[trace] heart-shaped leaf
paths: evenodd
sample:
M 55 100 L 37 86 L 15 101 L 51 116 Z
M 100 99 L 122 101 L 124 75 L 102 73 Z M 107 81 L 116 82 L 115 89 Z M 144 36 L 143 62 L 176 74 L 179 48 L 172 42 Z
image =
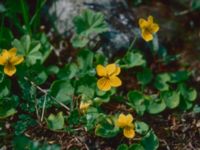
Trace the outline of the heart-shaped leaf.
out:
M 165 103 L 167 106 L 168 107 L 172 109 L 177 107 L 179 105 L 180 101 L 180 94 L 175 91 L 166 91 L 162 93 L 161 96 L 165 102 Z
M 49 128 L 53 130 L 59 130 L 64 128 L 64 117 L 62 112 L 60 112 L 56 115 L 52 114 L 51 113 L 47 119 L 47 123 Z

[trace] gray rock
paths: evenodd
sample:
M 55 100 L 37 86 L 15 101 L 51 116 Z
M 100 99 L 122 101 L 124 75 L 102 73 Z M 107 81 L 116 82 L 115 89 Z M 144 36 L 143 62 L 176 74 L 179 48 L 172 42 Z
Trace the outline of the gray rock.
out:
M 49 16 L 54 19 L 50 19 L 53 20 L 54 26 L 59 34 L 66 36 L 70 35 L 74 30 L 73 25 L 73 17 L 80 14 L 82 10 L 89 8 L 104 13 L 107 22 L 108 22 L 110 29 L 110 31 L 103 36 L 103 41 L 100 48 L 102 49 L 103 47 L 104 51 L 112 51 L 111 53 L 121 49 L 127 48 L 131 42 L 137 29 L 133 25 L 134 19 L 132 14 L 133 13 L 128 11 L 128 7 L 125 0 L 103 0 L 99 1 L 95 0 L 58 0 L 53 2 L 49 9 Z
M 58 0 L 54 2 L 53 2 L 49 9 L 49 13 L 50 17 L 54 18 L 55 20 L 54 24 L 59 34 L 63 34 L 72 29 L 73 25 L 72 21 L 73 17 L 77 15 L 83 10 L 89 7 L 91 7 L 94 5 L 92 4 L 106 6 L 110 6 L 111 2 L 111 0 L 103 0 L 99 1 L 95 0 Z

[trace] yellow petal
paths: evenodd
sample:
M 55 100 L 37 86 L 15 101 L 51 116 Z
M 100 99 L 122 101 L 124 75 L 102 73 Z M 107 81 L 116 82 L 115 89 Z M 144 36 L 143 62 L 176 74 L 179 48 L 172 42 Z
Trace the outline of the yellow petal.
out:
M 111 73 L 112 72 L 109 73 L 107 72 L 109 76 L 115 76 L 119 75 L 120 71 L 121 73 L 121 68 L 119 66 L 115 65 L 115 71 Z
M 16 65 L 21 64 L 19 63 L 23 62 L 24 59 L 23 56 L 15 56 L 11 58 L 10 61 L 11 64 Z
M 80 105 L 80 107 L 78 108 L 83 109 L 87 109 L 90 105 L 92 103 L 87 103 L 81 102 Z
M 134 117 L 130 114 L 129 113 L 126 117 L 127 125 L 128 125 L 132 124 L 133 118 Z
M 152 39 L 153 41 L 153 36 L 149 31 L 145 30 L 143 30 L 142 33 L 142 38 L 147 42 L 151 41 Z
M 8 51 L 5 49 L 4 49 L 1 54 L 0 57 L 0 65 L 5 65 L 10 56 Z
M 103 91 L 107 91 L 111 89 L 111 87 L 109 79 L 102 77 L 104 78 L 100 78 L 97 82 L 97 85 L 99 89 Z
M 116 72 L 117 74 L 117 68 L 116 64 L 112 63 L 114 64 L 108 64 L 106 67 L 107 75 L 109 75 L 110 76 L 115 74 Z
M 96 69 L 98 77 L 99 76 L 106 76 L 106 68 L 105 67 L 101 65 L 97 65 Z
M 116 66 L 116 70 L 114 74 L 115 75 L 119 75 L 120 71 L 121 73 L 121 68 L 118 66 Z
M 121 128 L 128 126 L 132 126 L 132 124 L 133 118 L 131 114 L 125 115 L 122 113 L 121 113 L 118 118 L 118 119 L 116 123 L 117 126 Z
M 0 65 L 5 65 L 6 61 L 6 59 L 4 57 L 0 56 Z
M 17 56 L 16 55 L 17 49 L 15 48 L 11 48 L 8 52 L 10 56 L 11 57 Z
M 6 61 L 7 59 L 1 55 L 0 56 L 0 65 L 5 65 L 6 63 Z
M 118 118 L 116 122 L 116 125 L 121 128 L 122 128 L 126 126 L 126 121 L 125 123 L 126 117 L 123 113 L 121 113 Z
M 121 82 L 120 78 L 119 78 L 116 76 L 112 76 L 108 79 L 110 79 L 110 84 L 111 86 L 116 87 L 121 86 L 122 82 Z
M 155 23 L 151 25 L 151 31 L 154 33 L 158 32 L 159 28 L 159 25 Z
M 81 102 L 79 108 L 83 113 L 87 111 L 87 110 L 91 104 L 91 102 Z
M 142 18 L 140 19 L 139 20 L 139 26 L 140 28 L 144 28 L 144 27 L 148 26 L 148 22 L 144 19 Z
M 15 74 L 16 72 L 16 67 L 13 65 L 5 65 L 4 69 L 4 73 L 8 75 L 9 76 L 11 76 Z
M 148 21 L 151 25 L 153 22 L 153 16 L 149 16 L 148 19 Z
M 123 133 L 125 137 L 130 139 L 135 137 L 135 130 L 132 128 L 127 127 L 123 129 Z

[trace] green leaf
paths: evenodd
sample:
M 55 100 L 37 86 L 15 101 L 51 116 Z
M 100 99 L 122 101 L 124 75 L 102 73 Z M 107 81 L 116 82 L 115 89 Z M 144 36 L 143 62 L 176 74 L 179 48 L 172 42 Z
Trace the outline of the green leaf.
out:
M 26 56 L 26 58 L 25 62 L 27 62 L 28 66 L 34 65 L 35 64 L 37 60 L 41 59 L 42 56 L 40 52 L 31 52 L 30 54 Z
M 95 57 L 94 55 L 95 59 L 94 57 L 95 61 L 93 62 L 95 62 L 95 66 L 99 65 L 97 64 L 102 64 L 103 65 L 108 64 L 108 58 L 104 55 L 102 51 L 99 51 L 95 52 Z
M 192 0 L 191 6 L 193 10 L 200 10 L 200 0 Z
M 82 70 L 86 70 L 85 71 L 91 68 L 92 68 L 94 56 L 94 53 L 92 51 L 85 49 L 87 50 L 83 50 L 79 52 L 77 60 L 79 68 Z
M 180 108 L 183 110 L 187 110 L 191 109 L 193 105 L 193 101 L 195 101 L 197 97 L 197 92 L 194 88 L 190 88 L 185 85 L 187 84 L 181 83 L 183 84 L 179 84 L 178 89 L 180 93 L 182 98 L 180 102 Z
M 6 8 L 1 2 L 0 5 L 0 13 L 2 13 L 6 12 L 7 9 Z
M 182 71 L 178 71 L 174 73 L 172 73 L 170 74 L 171 78 L 170 82 L 173 83 L 177 83 L 182 82 L 188 80 L 189 76 L 189 75 L 188 71 L 184 71 L 186 70 Z
M 40 51 L 42 54 L 41 62 L 44 63 L 47 58 L 48 58 L 50 54 L 53 50 L 53 47 L 49 41 L 49 40 L 46 34 L 44 33 L 42 33 L 39 38 L 41 40 L 39 40 L 41 44 L 41 48 Z
M 64 102 L 71 102 L 72 98 L 72 97 L 74 94 L 74 89 L 71 84 L 69 80 L 56 80 L 58 81 L 54 81 L 51 86 L 50 89 L 50 95 L 56 98 L 56 100 Z
M 93 88 L 95 91 L 96 87 L 96 78 L 93 74 L 92 76 L 87 74 L 85 74 L 85 71 L 80 78 L 79 76 L 79 80 L 76 81 L 76 85 L 79 86 L 83 85 L 84 86 L 88 86 L 89 88 Z
M 48 66 L 46 70 L 47 74 L 50 75 L 54 74 L 58 74 L 59 70 L 60 70 L 58 66 L 54 65 L 50 65 L 52 66 Z
M 120 62 L 120 66 L 128 69 L 129 68 L 135 67 L 137 66 L 141 66 L 145 64 L 146 63 L 144 59 L 143 60 L 143 56 L 139 53 L 133 52 L 128 52 Z
M 187 84 L 180 84 L 179 86 L 179 90 L 184 99 L 192 102 L 196 100 L 197 96 L 197 91 L 193 88 L 189 88 L 185 85 Z
M 20 40 L 16 39 L 12 42 L 12 45 L 18 50 L 17 53 L 24 56 L 25 57 L 25 61 L 28 67 L 29 66 L 33 65 L 35 64 L 37 60 L 41 62 L 43 59 L 42 53 L 40 51 L 41 47 L 41 43 L 38 41 L 31 40 L 30 36 L 28 35 L 24 35 Z
M 18 111 L 16 109 L 8 106 L 4 106 L 0 105 L 0 119 L 3 119 L 13 115 Z
M 59 73 L 57 75 L 59 79 L 64 79 L 62 80 L 67 79 L 72 79 L 73 78 L 78 74 L 79 70 L 78 66 L 74 63 L 70 63 L 66 65 L 65 64 L 64 68 L 60 69 Z
M 25 136 L 16 136 L 15 138 L 14 136 L 13 144 L 13 148 L 16 150 L 24 149 L 24 148 L 29 146 L 29 139 Z
M 84 96 L 85 100 L 92 99 L 94 95 L 94 91 L 95 93 L 94 89 L 86 85 L 80 85 L 77 90 L 77 92 L 81 94 L 83 99 Z
M 143 135 L 145 135 L 149 130 L 149 126 L 144 122 L 139 121 L 135 121 L 135 131 L 140 134 Z
M 99 118 L 100 114 L 98 112 L 97 108 L 93 107 L 89 107 L 89 108 L 86 113 L 85 115 L 86 117 L 87 123 L 86 121 L 86 126 L 87 130 L 91 130 L 94 129 L 95 125 L 96 127 L 96 120 Z
M 197 114 L 199 114 L 200 112 L 200 105 L 195 105 L 193 109 L 193 112 Z
M 130 91 L 128 94 L 129 105 L 136 110 L 136 111 L 139 115 L 143 115 L 146 109 L 145 102 L 144 104 L 145 100 L 143 94 L 137 91 Z
M 43 84 L 47 80 L 48 76 L 46 72 L 46 68 L 42 65 L 37 63 L 38 64 L 33 65 L 35 66 L 29 67 L 29 70 L 27 70 L 27 77 L 36 84 L 39 85 Z
M 188 110 L 192 108 L 193 104 L 191 101 L 187 101 L 186 99 L 182 99 L 180 102 L 180 106 L 179 104 L 181 110 Z
M 48 128 L 52 129 L 53 130 L 59 130 L 64 128 L 64 119 L 63 112 L 60 112 L 56 115 L 52 114 L 51 113 L 47 119 Z
M 21 38 L 21 43 L 23 47 L 25 50 L 29 50 L 31 45 L 31 39 L 29 35 L 26 35 Z
M 197 97 L 197 93 L 196 89 L 192 88 L 188 89 L 188 91 L 186 95 L 185 96 L 186 99 L 190 101 L 195 101 Z
M 18 119 L 14 126 L 14 129 L 15 135 L 20 135 L 24 133 L 27 129 L 27 128 L 35 126 L 37 124 L 36 120 L 30 117 L 30 115 L 24 114 L 20 114 L 18 117 Z
M 3 119 L 11 116 L 15 114 L 16 112 L 17 114 L 17 112 L 16 108 L 19 103 L 19 100 L 17 96 L 12 96 L 8 97 L 5 97 L 1 99 L 0 97 L 0 119 Z
M 11 86 L 11 83 L 9 79 L 4 78 L 4 76 L 2 73 L 2 80 L 0 82 L 0 90 L 1 88 L 0 93 L 0 99 L 9 95 Z
M 105 21 L 104 16 L 102 13 L 96 12 L 93 11 L 88 9 L 88 10 L 83 11 L 83 12 L 80 16 L 76 16 L 73 20 L 74 24 L 76 28 L 76 32 L 79 34 L 87 36 L 91 34 L 91 33 L 95 33 L 97 34 L 102 33 L 108 31 L 108 27 Z
M 80 124 L 80 114 L 78 110 L 79 109 L 73 109 L 75 110 L 71 111 L 69 116 L 67 120 L 68 124 L 71 125 L 76 125 Z
M 13 149 L 18 150 L 25 150 L 23 149 L 30 150 L 59 150 L 61 149 L 60 146 L 59 146 L 55 144 L 40 143 L 37 141 L 33 141 L 30 139 L 29 139 L 25 136 L 17 136 L 15 137 L 14 138 L 13 142 L 12 146 L 13 144 Z
M 143 146 L 140 144 L 132 144 L 129 148 L 128 150 L 145 150 Z
M 169 74 L 168 73 L 165 73 L 157 75 L 154 85 L 159 91 L 164 91 L 169 90 L 169 86 L 167 82 L 169 82 L 171 79 Z
M 149 131 L 146 135 L 146 136 L 143 137 L 141 142 L 144 147 L 145 150 L 154 150 L 158 149 L 159 145 L 159 142 L 157 137 L 154 133 L 153 131 Z
M 36 93 L 36 87 L 29 82 L 31 81 L 26 80 L 23 78 L 25 76 L 22 76 L 22 79 L 21 77 L 19 81 L 18 79 L 18 81 L 21 91 L 23 91 L 21 97 L 24 101 L 24 103 L 20 104 L 20 108 L 24 111 L 31 112 L 29 113 L 34 113 L 35 111 L 35 102 L 36 98 L 35 100 L 37 94 Z
M 12 42 L 13 47 L 17 48 L 18 51 L 17 52 L 18 54 L 25 55 L 26 51 L 28 51 L 21 42 L 21 41 L 17 39 L 13 39 L 15 40 Z
M 34 77 L 33 82 L 34 80 L 37 85 L 41 85 L 42 84 L 46 82 L 44 81 L 46 81 L 48 77 L 45 71 L 46 70 L 40 70 L 42 71 L 36 74 L 38 75 Z
M 71 40 L 71 42 L 74 48 L 81 48 L 86 47 L 87 43 L 88 45 L 89 39 L 87 37 L 80 35 L 74 35 Z
M 149 104 L 147 108 L 148 112 L 151 114 L 157 114 L 165 110 L 166 106 L 165 102 L 163 101 L 165 100 L 159 99 L 151 99 L 149 102 Z
M 177 107 L 179 105 L 180 101 L 180 94 L 175 91 L 166 91 L 162 93 L 161 96 L 165 102 L 166 106 L 172 109 Z
M 115 126 L 114 121 L 113 122 L 112 118 L 108 117 L 103 117 L 98 119 L 100 119 L 100 120 L 96 127 L 95 132 L 96 135 L 104 138 L 109 138 L 113 137 L 117 135 L 119 131 L 119 128 Z
M 144 101 L 144 99 L 143 94 L 138 91 L 130 91 L 128 94 L 128 98 L 130 103 L 131 101 L 131 104 L 136 105 L 134 106 L 141 105 Z
M 145 85 L 151 82 L 151 81 L 153 77 L 152 71 L 150 69 L 146 68 L 144 68 L 142 72 L 138 72 L 137 75 L 137 79 L 138 79 L 140 84 Z
M 1 26 L 0 29 L 0 36 L 1 34 L 0 41 L 0 48 L 2 48 L 2 49 L 6 47 L 10 47 L 10 43 L 14 38 L 14 36 L 10 27 Z
M 97 97 L 94 98 L 94 103 L 97 105 L 101 105 L 102 103 L 106 103 L 110 101 L 111 96 L 115 96 L 113 95 L 117 92 L 116 91 L 115 89 L 111 89 L 111 90 L 107 92 L 103 91 L 101 91 L 96 88 L 96 93 Z
M 128 146 L 125 144 L 120 144 L 117 148 L 117 150 L 129 150 Z
M 94 98 L 94 103 L 98 105 L 101 105 L 102 103 L 106 103 L 110 101 L 110 99 L 111 95 L 108 93 L 105 94 L 105 95 L 97 97 Z

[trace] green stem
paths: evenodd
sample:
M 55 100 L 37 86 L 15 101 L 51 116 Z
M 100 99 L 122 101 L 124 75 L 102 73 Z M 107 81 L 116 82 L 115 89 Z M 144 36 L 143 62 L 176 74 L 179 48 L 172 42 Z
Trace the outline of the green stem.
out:
M 23 16 L 24 22 L 29 33 L 31 33 L 30 26 L 29 27 L 29 22 L 28 11 L 26 9 L 24 0 L 20 0 L 21 7 Z
M 132 49 L 137 39 L 137 36 L 135 36 L 128 49 L 126 53 L 125 54 L 126 57 Z M 125 68 L 129 66 L 130 65 L 125 64 L 124 65 L 120 65 L 121 68 Z M 116 63 L 120 62 L 119 58 L 115 63 Z
M 44 95 L 44 100 L 42 109 L 41 122 L 43 122 L 44 115 L 46 103 L 47 98 L 47 94 Z
M 40 18 L 39 13 L 40 15 L 41 10 L 45 4 L 46 2 L 46 0 L 41 0 L 43 1 L 38 0 L 36 6 L 36 10 L 33 16 L 30 21 L 29 25 L 32 26 L 33 26 L 34 32 L 36 29 L 37 25 L 39 25 Z
M 132 42 L 127 51 L 127 53 L 132 49 L 137 39 L 137 36 L 135 36 Z

